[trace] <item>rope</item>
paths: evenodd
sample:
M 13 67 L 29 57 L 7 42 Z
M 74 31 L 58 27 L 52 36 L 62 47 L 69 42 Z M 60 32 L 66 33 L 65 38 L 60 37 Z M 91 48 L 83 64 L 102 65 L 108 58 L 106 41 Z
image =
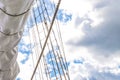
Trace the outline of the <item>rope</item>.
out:
M 15 35 L 19 33 L 22 33 L 22 31 L 17 32 L 12 34 L 2 32 L 1 30 L 0 33 L 4 34 L 6 36 L 11 36 Z
M 45 62 L 46 61 L 43 53 L 43 58 L 42 59 L 43 59 L 43 62 L 45 69 L 44 69 L 46 73 L 47 80 L 48 80 L 48 76 L 49 76 L 49 78 L 50 78 L 50 75 L 49 74 L 47 74 L 49 71 L 48 71 L 48 66 L 46 65 L 46 62 Z M 33 9 L 33 17 L 34 17 L 35 25 L 36 27 L 35 27 L 38 35 L 40 35 L 39 30 L 38 30 L 38 24 L 36 18 L 35 18 L 35 10 Z M 40 36 L 38 36 L 39 42 L 40 43 L 40 46 L 42 50 L 42 44 L 41 41 L 40 41 L 41 39 L 40 39 Z M 38 8 L 38 4 L 37 4 L 37 10 L 38 10 L 39 14 L 41 20 L 41 15 L 40 15 L 40 12 Z M 43 74 L 41 73 L 41 76 L 42 76 L 42 80 L 44 80 L 44 78 L 43 78 Z M 41 66 L 41 63 L 40 63 L 40 66 Z M 38 70 L 39 70 L 39 67 L 38 67 Z M 43 72 L 43 70 L 40 71 Z M 38 54 L 39 52 L 37 52 Z M 40 69 L 42 69 L 42 67 Z M 38 49 L 37 49 L 38 50 Z M 42 66 L 43 66 L 43 65 Z M 48 72 L 47 71 L 48 71 Z M 40 75 L 39 75 L 40 76 Z M 51 80 L 51 79 L 50 79 Z
M 35 10 L 33 9 L 33 16 L 35 21 L 36 29 L 37 30 L 37 34 L 40 35 L 39 30 L 38 30 L 38 24 L 37 24 L 37 21 L 35 17 Z M 39 42 L 40 43 L 40 47 L 42 49 L 42 44 L 41 41 L 40 41 L 41 39 L 40 39 L 40 36 L 38 36 Z M 45 67 L 45 71 L 46 71 L 45 58 L 43 57 L 43 62 Z M 44 80 L 44 78 L 43 78 L 43 74 L 41 73 L 42 76 L 42 80 Z M 38 10 L 38 5 L 37 5 L 37 10 Z M 47 76 L 47 80 L 48 80 L 48 76 L 46 75 Z M 40 68 L 42 73 L 42 69 Z M 38 51 L 39 49 L 36 50 Z M 39 53 L 39 52 L 36 52 Z M 40 65 L 41 68 L 41 65 Z M 37 2 L 37 0 L 36 1 Z M 44 56 L 44 55 L 43 55 Z M 42 63 L 42 62 L 41 62 Z M 39 68 L 38 68 L 39 69 Z M 47 72 L 46 72 L 47 73 Z M 39 76 L 40 76 L 40 75 Z
M 56 80 L 57 80 L 57 73 L 56 74 L 55 65 L 52 59 L 52 55 L 50 54 L 50 58 L 53 66 L 53 71 L 54 71 L 56 78 Z M 44 17 L 44 22 L 46 24 L 46 19 L 45 19 L 45 16 L 44 13 L 43 13 L 43 17 Z M 44 31 L 45 37 L 48 36 L 46 35 L 44 26 L 43 26 L 43 31 Z M 50 51 L 50 47 L 49 44 L 47 43 L 48 50 Z M 43 12 L 43 8 L 42 8 L 42 5 L 40 0 L 41 10 L 42 10 L 42 12 Z M 50 73 L 48 73 L 49 74 L 50 80 L 51 80 Z M 40 14 L 40 11 L 39 11 L 39 14 Z M 41 16 L 40 17 L 41 18 Z M 45 10 L 44 11 L 45 11 Z M 45 25 L 46 26 L 46 25 Z M 47 30 L 48 31 L 48 30 Z
M 63 61 L 63 59 L 62 59 L 62 62 L 65 68 L 65 69 L 69 70 L 67 68 L 67 64 L 64 63 L 66 62 L 66 57 L 65 58 L 64 49 L 63 49 L 64 59 L 65 59 L 65 62 Z M 45 5 L 45 3 L 44 0 L 43 0 L 43 5 L 44 5 L 48 18 L 50 22 L 50 18 L 47 9 Z M 58 45 L 58 42 L 55 36 L 55 33 L 53 29 L 52 31 L 55 38 L 56 44 Z M 58 32 L 59 33 L 59 39 L 61 42 L 63 44 L 62 41 L 61 41 L 62 39 L 61 39 L 61 32 L 60 33 Z M 64 74 L 64 78 L 65 78 L 65 80 L 66 80 L 66 76 L 65 76 L 65 73 L 64 70 L 62 68 L 63 74 Z M 59 74 L 60 74 L 60 71 L 59 70 L 60 70 L 59 67 L 57 65 L 58 69 L 59 69 L 58 71 L 59 71 Z M 59 56 L 58 52 L 57 52 L 57 56 Z M 68 78 L 69 78 L 69 76 L 68 73 L 66 73 L 68 75 Z M 60 63 L 61 63 L 61 60 L 59 59 Z M 53 10 L 52 4 L 51 6 Z M 60 49 L 59 49 L 60 53 L 61 53 Z M 61 64 L 61 68 L 63 67 Z M 60 54 L 62 58 L 62 55 Z M 50 41 L 50 42 L 53 43 Z M 61 74 L 60 77 L 61 77 Z M 60 31 L 60 29 L 59 30 Z M 62 46 L 63 47 L 63 45 Z M 55 6 L 54 6 L 55 7 Z M 55 21 L 56 22 L 56 21 Z M 59 27 L 59 26 L 58 26 Z M 59 57 L 58 57 L 59 58 Z M 56 58 L 55 59 L 56 59 Z M 58 64 L 57 64 L 58 65 Z
M 52 47 L 52 50 L 54 54 L 54 57 L 57 65 L 57 68 L 60 75 L 60 79 L 63 79 L 61 78 L 61 74 L 60 71 L 64 64 L 65 69 L 67 69 L 65 65 L 65 63 L 62 58 L 62 63 L 61 60 L 59 59 L 59 61 L 61 64 L 63 64 L 63 65 L 61 65 L 61 68 L 60 68 L 60 65 L 58 66 L 58 60 L 56 59 L 56 56 L 59 56 L 59 53 L 57 52 L 57 55 L 55 54 L 55 50 L 53 49 L 53 45 L 51 39 L 50 39 L 50 43 Z M 50 18 L 46 6 L 45 6 L 45 3 L 44 0 L 43 0 L 43 4 L 45 8 L 46 14 L 47 15 L 48 19 L 50 21 Z M 52 29 L 53 35 L 54 35 L 55 40 L 58 46 L 58 43 L 56 38 L 54 30 Z M 62 71 L 64 75 L 65 80 L 66 80 L 65 71 L 62 69 Z M 47 27 L 47 23 L 45 17 L 44 18 L 45 19 L 45 22 L 44 22 L 46 26 Z M 53 7 L 51 6 L 53 11 Z M 42 5 L 42 4 L 39 4 Z M 48 31 L 48 28 L 47 28 Z M 61 51 L 60 52 L 61 53 Z M 60 49 L 59 49 L 60 50 Z M 62 56 L 61 57 L 62 57 Z M 58 57 L 59 58 L 59 57 Z M 56 72 L 55 72 L 56 73 Z M 67 73 L 66 74 L 67 74 Z
M 49 53 L 50 55 L 50 57 L 52 61 L 53 69 L 55 74 L 56 80 L 58 80 L 57 75 L 56 68 L 55 67 L 55 63 L 57 64 L 57 68 L 60 75 L 60 71 L 58 66 L 56 57 L 54 48 L 53 47 L 52 40 L 51 42 L 51 37 L 48 39 L 50 40 L 50 44 L 52 48 L 53 53 L 55 60 L 55 62 L 54 64 L 53 62 L 51 53 Z M 48 26 L 47 21 L 44 14 L 43 14 L 45 26 L 46 26 L 47 31 L 48 33 Z M 45 9 L 46 13 L 47 11 L 44 1 L 43 2 Z M 47 13 L 47 15 L 49 19 L 49 15 Z M 41 3 L 41 5 L 42 5 L 42 4 Z
M 0 9 L 2 12 L 9 16 L 16 17 L 23 15 L 29 11 L 33 2 L 35 1 L 33 0 L 30 5 L 29 7 L 30 8 L 25 11 L 21 13 L 17 14 L 13 14 L 9 13 L 1 8 Z
M 67 62 L 65 54 L 65 51 L 63 45 L 61 33 L 58 21 L 57 22 L 58 27 L 57 32 L 59 33 L 59 37 L 61 44 L 62 49 L 64 58 L 65 60 L 65 62 Z M 67 64 L 68 63 L 64 64 L 65 69 L 67 69 L 67 72 L 66 73 L 68 77 L 68 80 L 70 80 L 69 71 L 68 66 L 67 68 Z M 62 60 L 64 63 L 63 59 Z M 61 54 L 60 53 L 60 55 L 61 55 Z
M 52 23 L 51 23 L 49 31 L 46 38 L 45 42 L 43 46 L 43 48 L 40 55 L 35 68 L 32 75 L 31 80 L 33 80 L 34 75 L 36 71 L 39 64 L 39 62 L 42 56 L 46 46 L 49 36 L 51 32 L 54 21 L 57 14 L 57 13 L 61 0 L 59 0 L 58 4 L 53 17 Z
M 65 64 L 66 61 L 67 62 L 66 58 L 65 53 L 65 51 L 63 45 L 63 41 L 62 43 L 63 40 L 62 39 L 61 32 L 58 20 L 55 20 L 55 24 L 57 25 L 57 33 L 59 33 L 59 35 L 58 35 L 60 43 L 62 48 L 63 54 L 65 61 L 64 63 L 63 59 L 62 60 L 63 64 L 65 69 L 67 69 L 66 75 L 68 76 L 68 80 L 70 80 L 69 71 L 67 64 L 68 63 Z M 53 5 L 52 9 L 54 7 L 55 9 L 55 5 L 54 5 Z M 59 48 L 60 54 L 61 52 L 61 50 Z M 53 3 L 55 4 L 54 0 L 53 1 Z M 59 55 L 62 56 L 61 54 Z M 51 6 L 52 6 L 52 5 L 51 4 Z
M 33 68 L 35 64 L 33 55 L 32 46 L 30 44 L 30 48 L 32 53 L 31 54 L 33 66 Z M 32 43 L 32 41 L 30 35 L 30 29 L 31 28 L 27 27 L 28 28 L 28 32 L 30 43 Z M 36 80 L 36 75 L 35 78 Z M 28 23 L 28 25 L 29 25 L 29 24 Z
M 1 11 L 5 13 L 5 14 L 9 16 L 16 17 L 23 15 L 29 11 L 31 9 L 29 9 L 22 13 L 18 14 L 11 14 L 7 12 L 1 8 L 0 9 Z

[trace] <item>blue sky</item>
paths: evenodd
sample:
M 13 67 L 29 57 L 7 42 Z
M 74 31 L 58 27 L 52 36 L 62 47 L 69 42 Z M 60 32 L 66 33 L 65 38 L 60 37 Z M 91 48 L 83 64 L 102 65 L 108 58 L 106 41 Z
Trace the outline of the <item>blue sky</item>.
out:
M 119 37 L 120 31 L 120 15 L 119 17 L 120 12 L 120 8 L 119 6 L 120 0 L 115 0 L 117 1 L 111 0 L 63 0 L 62 1 L 58 14 L 57 18 L 60 24 L 61 31 L 62 33 L 63 41 L 65 49 L 66 57 L 69 64 L 69 66 L 70 76 L 71 80 L 120 80 L 120 35 Z M 20 43 L 19 46 L 19 52 L 18 59 L 21 71 L 19 75 L 17 80 L 28 80 L 29 78 L 27 73 L 25 76 L 21 75 L 25 72 L 22 71 L 31 72 L 31 66 L 31 59 L 30 55 L 31 55 L 30 47 L 31 45 L 33 49 L 33 44 L 30 44 L 27 32 L 27 28 L 25 28 L 25 32 L 23 38 Z M 52 14 L 51 10 L 49 14 Z

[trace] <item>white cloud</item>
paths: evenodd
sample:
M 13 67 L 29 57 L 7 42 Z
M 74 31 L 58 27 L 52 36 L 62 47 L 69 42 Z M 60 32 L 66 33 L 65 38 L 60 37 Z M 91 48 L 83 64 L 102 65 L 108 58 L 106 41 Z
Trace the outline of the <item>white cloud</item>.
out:
M 75 14 L 79 14 L 80 16 L 80 17 L 84 15 L 89 12 L 92 8 L 91 4 L 88 2 L 84 0 L 78 0 L 80 1 L 76 0 L 70 0 L 72 1 L 68 0 L 63 0 L 60 7 L 61 8 L 65 10 L 67 10 L 72 13 Z
M 32 74 L 33 69 L 32 62 L 33 64 L 31 56 L 26 55 L 28 56 L 25 55 L 27 54 L 18 53 L 18 57 L 17 61 L 19 62 L 20 70 L 20 72 L 18 76 L 16 77 L 19 78 L 21 79 L 19 80 L 26 80 L 30 79 L 30 78 Z M 28 57 L 30 58 L 24 63 L 26 64 L 21 63 L 21 61 L 25 58 Z
M 96 9 L 97 15 L 98 13 L 100 17 L 101 16 L 104 20 L 102 20 L 102 21 L 98 26 L 97 24 L 97 28 L 92 27 L 91 23 L 89 24 L 89 28 L 85 34 L 86 35 L 82 40 L 81 42 L 80 39 L 78 43 L 75 44 L 78 45 L 84 45 L 88 46 L 92 51 L 92 48 L 95 52 L 96 50 L 99 51 L 101 53 L 100 51 L 107 53 L 114 53 L 111 51 L 115 51 L 119 50 L 120 46 L 119 45 L 119 39 L 120 41 L 119 34 L 120 31 L 119 27 L 120 29 L 119 24 L 120 26 L 119 21 L 119 16 L 118 16 L 120 12 L 119 11 L 120 9 L 118 6 L 120 5 L 115 2 L 112 2 L 112 3 L 102 8 L 97 10 L 97 7 Z M 83 28 L 86 28 L 86 26 L 83 26 Z M 94 19 L 92 23 L 94 24 Z M 119 8 L 115 9 L 117 7 Z M 92 20 L 92 17 L 91 18 Z
M 113 0 L 107 1 L 109 0 L 103 1 L 105 0 L 101 0 L 95 1 L 97 0 L 90 0 L 93 2 L 88 1 L 89 0 L 82 1 L 69 1 L 65 0 L 67 1 L 63 1 L 63 3 L 60 7 L 66 9 L 66 12 L 72 13 L 72 20 L 67 23 L 64 23 L 64 25 L 61 24 L 61 30 L 63 34 L 63 40 L 65 43 L 65 49 L 68 61 L 70 61 L 70 71 L 72 80 L 77 80 L 76 78 L 81 78 L 81 80 L 88 80 L 83 77 L 80 76 L 80 71 L 77 67 L 81 68 L 81 66 L 74 64 L 71 62 L 75 59 L 78 59 L 79 61 L 80 57 L 82 57 L 86 60 L 88 65 L 90 64 L 91 66 L 91 68 L 85 64 L 81 65 L 88 69 L 86 70 L 82 69 L 90 75 L 87 77 L 91 80 L 112 80 L 115 78 L 115 80 L 118 80 L 119 78 L 120 70 L 118 67 L 120 63 L 120 56 L 119 58 L 120 53 L 119 49 L 120 49 L 119 43 L 120 39 L 119 35 L 120 30 L 119 17 L 120 9 L 119 4 L 119 0 L 115 1 Z M 99 78 L 93 79 L 92 78 L 92 76 L 95 75 Z M 85 7 L 86 4 L 89 4 L 90 7 L 87 6 Z M 110 75 L 114 77 L 112 79 L 110 76 Z M 79 73 L 79 77 L 75 76 L 78 75 Z M 80 8 L 78 7 L 82 7 L 82 9 Z M 76 74 L 74 73 L 76 70 Z M 96 66 L 97 68 L 93 67 Z M 83 3 L 86 2 L 87 1 L 87 3 Z M 101 72 L 98 71 L 103 71 Z M 117 6 L 117 10 L 116 8 Z M 93 75 L 92 73 L 93 71 Z
M 59 21 L 62 34 L 64 44 L 66 55 L 67 61 L 70 62 L 69 68 L 71 80 L 119 80 L 120 68 L 118 67 L 120 64 L 120 59 L 119 55 L 120 53 L 119 49 L 120 49 L 119 43 L 120 39 L 119 35 L 120 31 L 120 25 L 119 20 L 120 22 L 119 12 L 120 14 L 119 0 L 116 1 L 112 0 L 66 0 L 62 0 L 61 6 L 60 9 L 64 9 L 64 12 L 70 14 L 72 14 L 72 19 L 66 23 L 62 22 L 60 22 Z M 30 77 L 30 74 L 23 75 L 25 68 L 29 73 L 29 71 L 31 68 L 30 62 L 31 63 L 33 63 L 29 60 L 32 58 L 29 58 L 25 65 L 21 64 L 19 65 L 21 65 L 23 69 L 21 74 L 18 75 L 20 76 L 24 76 L 23 79 L 24 80 L 28 80 L 28 78 L 26 76 Z M 83 64 L 78 64 L 74 63 L 74 60 L 80 60 L 78 59 L 83 58 L 84 60 Z M 20 55 L 22 56 L 21 60 L 22 59 L 26 56 Z M 29 39 L 26 38 L 24 39 L 27 39 L 26 41 Z

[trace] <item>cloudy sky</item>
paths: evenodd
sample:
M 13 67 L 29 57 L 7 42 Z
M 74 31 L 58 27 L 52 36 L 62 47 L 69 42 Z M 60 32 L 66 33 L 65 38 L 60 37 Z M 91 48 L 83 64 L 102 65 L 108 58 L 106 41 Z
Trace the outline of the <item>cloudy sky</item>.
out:
M 120 12 L 120 8 L 119 3 L 120 5 L 120 0 L 62 0 L 58 14 L 57 18 L 59 21 L 62 34 L 65 51 L 67 60 L 70 64 L 68 67 L 69 67 L 70 76 L 71 80 L 120 80 L 120 35 L 119 37 L 120 31 L 120 15 L 119 17 Z M 26 34 L 24 34 L 23 38 L 20 43 L 19 46 L 19 51 L 18 60 L 20 67 L 21 71 L 19 75 L 18 76 L 17 80 L 29 80 L 30 76 L 28 72 L 31 72 L 31 64 L 30 64 L 32 61 L 29 55 L 30 50 L 30 45 L 27 38 Z M 27 29 L 25 29 L 25 33 L 27 32 Z

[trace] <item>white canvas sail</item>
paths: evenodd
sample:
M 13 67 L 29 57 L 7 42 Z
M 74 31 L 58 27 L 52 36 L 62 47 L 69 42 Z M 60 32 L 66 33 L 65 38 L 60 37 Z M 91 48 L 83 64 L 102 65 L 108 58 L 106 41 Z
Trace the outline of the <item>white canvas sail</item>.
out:
M 16 61 L 17 55 L 17 45 L 20 40 L 22 36 L 23 30 L 24 25 L 28 16 L 30 7 L 32 3 L 32 0 L 0 0 L 0 80 L 15 80 L 17 73 L 18 75 L 19 69 L 18 65 Z

